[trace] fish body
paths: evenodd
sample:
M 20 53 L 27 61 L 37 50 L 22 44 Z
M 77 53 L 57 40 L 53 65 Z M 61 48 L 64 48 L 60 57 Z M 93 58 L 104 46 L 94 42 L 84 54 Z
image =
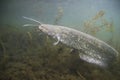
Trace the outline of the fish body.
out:
M 108 66 L 110 64 L 117 59 L 119 53 L 112 47 L 106 43 L 90 35 L 74 29 L 72 28 L 70 28 L 62 26 L 54 25 L 46 24 L 42 24 L 38 21 L 31 18 L 25 17 L 23 15 L 23 18 L 39 23 L 39 25 L 38 29 L 44 33 L 54 38 L 54 39 L 58 39 L 56 40 L 58 41 L 53 44 L 56 45 L 60 42 L 63 44 L 67 45 L 69 47 L 78 51 L 80 58 L 81 59 L 87 62 L 91 63 L 104 67 Z M 26 25 L 29 26 L 29 25 L 30 24 Z
M 62 26 L 54 25 L 45 24 L 41 24 L 39 27 L 40 30 L 45 33 L 58 40 L 55 44 L 55 45 L 59 43 L 60 42 L 76 50 L 78 50 L 80 58 L 83 60 L 87 61 L 87 62 L 96 64 L 100 66 L 108 66 L 108 64 L 112 62 L 117 58 L 118 52 L 116 50 L 106 43 L 90 35 L 74 29 Z

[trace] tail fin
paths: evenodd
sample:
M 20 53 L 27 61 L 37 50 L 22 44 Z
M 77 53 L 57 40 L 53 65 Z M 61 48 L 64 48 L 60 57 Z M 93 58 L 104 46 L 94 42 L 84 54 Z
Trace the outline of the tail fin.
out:
M 38 21 L 34 19 L 27 17 L 23 16 L 24 19 L 25 17 L 25 19 L 33 21 L 39 23 L 41 26 L 41 22 Z

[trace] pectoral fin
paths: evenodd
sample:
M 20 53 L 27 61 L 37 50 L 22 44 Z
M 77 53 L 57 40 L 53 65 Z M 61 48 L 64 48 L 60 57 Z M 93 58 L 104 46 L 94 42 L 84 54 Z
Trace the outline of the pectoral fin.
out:
M 57 45 L 59 43 L 59 39 L 58 41 L 53 43 L 53 45 Z
M 60 36 L 58 35 L 56 35 L 57 39 L 57 42 L 54 42 L 53 45 L 57 45 L 60 41 Z

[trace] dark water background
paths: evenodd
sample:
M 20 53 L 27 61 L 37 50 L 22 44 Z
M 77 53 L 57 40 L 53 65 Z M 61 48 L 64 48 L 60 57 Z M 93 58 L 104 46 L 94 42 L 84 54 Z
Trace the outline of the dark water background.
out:
M 111 65 L 111 67 L 106 68 L 102 68 L 92 64 L 87 63 L 79 59 L 79 57 L 77 53 L 73 54 L 70 54 L 70 48 L 66 47 L 65 45 L 59 44 L 57 46 L 53 46 L 53 44 L 54 40 L 53 40 L 46 35 L 42 33 L 37 31 L 35 27 L 23 27 L 23 25 L 27 23 L 36 24 L 38 24 L 24 19 L 23 20 L 22 16 L 26 16 L 38 20 L 43 23 L 61 25 L 73 28 L 82 31 L 98 38 L 104 41 L 115 48 L 120 54 L 120 26 L 119 28 L 120 22 L 120 9 L 120 1 L 118 0 L 64 0 L 1 0 L 0 3 L 0 80 L 79 80 L 120 80 L 119 75 L 120 77 L 120 57 L 118 57 L 118 60 Z

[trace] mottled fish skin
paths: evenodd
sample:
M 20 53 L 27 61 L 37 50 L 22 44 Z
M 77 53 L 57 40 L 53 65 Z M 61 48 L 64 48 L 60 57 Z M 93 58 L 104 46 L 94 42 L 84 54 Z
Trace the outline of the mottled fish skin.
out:
M 45 24 L 41 24 L 39 27 L 40 30 L 49 35 L 53 37 L 53 38 L 57 38 L 58 39 L 57 43 L 58 41 L 70 47 L 79 51 L 79 54 L 80 58 L 90 63 L 92 63 L 96 64 L 100 66 L 108 66 L 108 64 L 113 62 L 117 57 L 118 56 L 118 52 L 116 50 L 106 43 L 98 39 L 87 34 L 77 30 L 70 28 L 62 26 L 53 25 Z
M 53 44 L 56 45 L 60 42 L 76 50 L 78 50 L 80 58 L 90 63 L 93 63 L 103 67 L 105 67 L 112 63 L 112 62 L 116 60 L 119 53 L 116 50 L 106 43 L 94 37 L 80 31 L 70 28 L 62 26 L 54 25 L 44 24 L 40 24 L 42 23 L 34 19 L 27 17 L 23 16 L 23 18 L 39 23 L 39 30 L 51 36 L 52 37 L 57 39 L 58 41 Z M 27 25 L 23 25 L 25 26 L 29 26 L 29 24 Z

